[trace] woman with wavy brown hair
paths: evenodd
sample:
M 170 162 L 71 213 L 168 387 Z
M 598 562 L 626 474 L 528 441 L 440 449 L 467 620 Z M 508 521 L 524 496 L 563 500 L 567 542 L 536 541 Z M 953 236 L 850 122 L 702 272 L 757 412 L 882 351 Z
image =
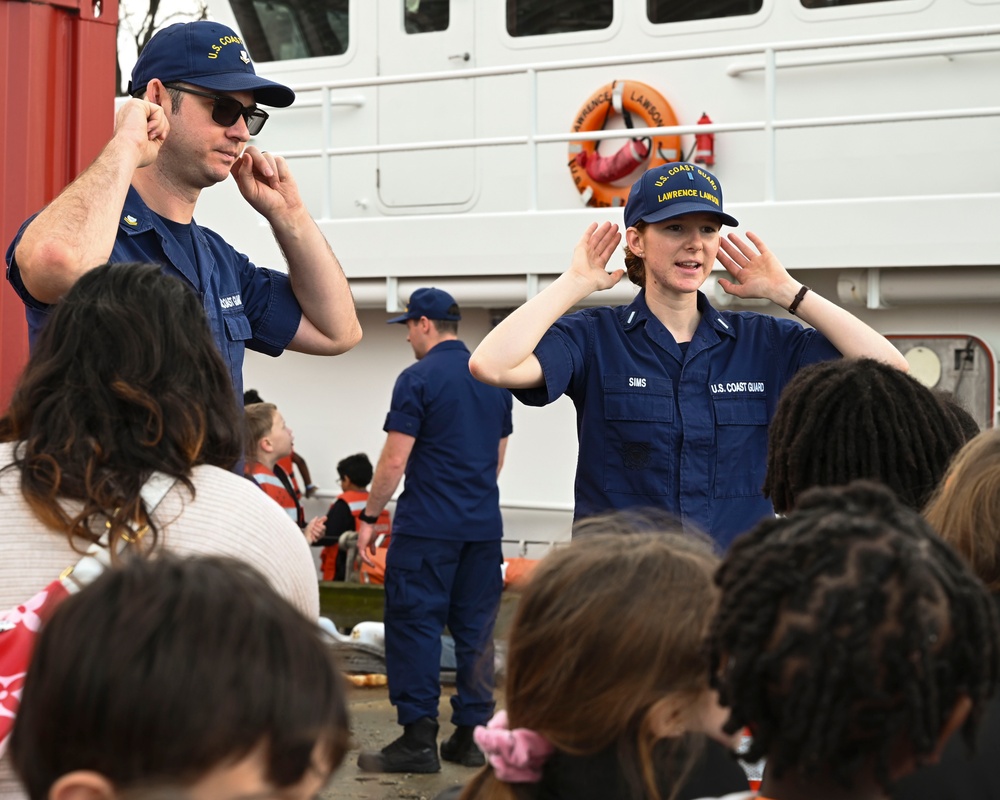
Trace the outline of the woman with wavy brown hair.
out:
M 180 555 L 229 555 L 257 567 L 277 591 L 311 619 L 318 618 L 317 582 L 308 546 L 296 525 L 260 489 L 231 471 L 242 455 L 241 415 L 226 369 L 212 339 L 197 295 L 154 265 L 122 263 L 98 267 L 81 278 L 55 308 L 18 383 L 6 414 L 0 420 L 0 610 L 25 602 L 77 561 L 106 532 L 111 543 L 130 538 L 127 553 L 153 554 L 162 549 Z M 151 514 L 141 498 L 143 485 L 155 471 L 176 480 Z M 0 758 L 0 800 L 22 798 L 5 760 Z
M 941 536 L 961 554 L 994 595 L 1000 595 L 1000 429 L 994 428 L 983 432 L 969 441 L 956 455 L 939 486 L 924 509 L 924 516 Z
M 992 428 L 979 434 L 958 451 L 941 482 L 924 509 L 923 515 L 940 536 L 962 556 L 989 591 L 1000 614 L 1000 429 Z M 957 741 L 950 741 L 937 764 L 927 766 L 905 779 L 897 786 L 893 796 L 897 800 L 988 800 L 1000 796 L 1000 774 L 996 767 L 996 754 L 1000 748 L 1000 694 L 991 700 L 985 711 L 983 723 L 975 742 L 976 752 L 970 758 Z M 974 642 L 976 648 L 986 648 L 988 643 Z

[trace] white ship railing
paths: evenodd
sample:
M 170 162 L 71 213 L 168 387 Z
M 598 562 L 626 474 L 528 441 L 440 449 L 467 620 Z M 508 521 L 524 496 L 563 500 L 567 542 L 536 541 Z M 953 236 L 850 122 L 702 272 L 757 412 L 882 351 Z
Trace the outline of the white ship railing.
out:
M 777 115 L 777 71 L 781 70 L 824 65 L 853 64 L 934 56 L 947 57 L 1000 51 L 1000 44 L 941 44 L 944 39 L 972 39 L 1000 34 L 1000 25 L 965 28 L 783 42 L 580 59 L 403 75 L 292 84 L 296 92 L 320 91 L 319 99 L 298 101 L 296 108 L 321 107 L 324 143 L 331 141 L 333 126 L 330 111 L 333 107 L 360 107 L 368 103 L 364 94 L 333 98 L 330 93 L 346 89 L 524 74 L 528 81 L 527 92 L 529 131 L 526 135 L 469 138 L 346 147 L 328 147 L 282 151 L 284 158 L 321 158 L 323 166 L 322 218 L 330 219 L 333 188 L 329 161 L 333 158 L 353 155 L 445 149 L 526 146 L 529 152 L 529 184 L 528 211 L 538 211 L 538 166 L 537 149 L 540 144 L 621 138 L 621 130 L 545 133 L 538 131 L 538 73 L 727 57 L 762 56 L 759 62 L 730 64 L 725 73 L 734 79 L 751 72 L 764 71 L 764 119 L 737 123 L 721 123 L 629 129 L 629 136 L 650 136 L 759 131 L 765 132 L 764 202 L 776 201 L 777 146 L 776 135 L 779 130 L 1000 116 L 1000 105 L 912 112 L 779 119 Z M 885 52 L 851 53 L 777 61 L 780 53 L 903 44 L 912 43 L 917 46 Z
M 501 509 L 512 510 L 570 513 L 574 511 L 574 503 L 568 503 L 532 501 L 507 501 L 501 500 L 500 505 Z M 319 489 L 311 499 L 328 505 L 337 499 L 341 493 L 339 489 Z M 390 503 L 394 504 L 398 499 L 398 495 L 391 498 Z

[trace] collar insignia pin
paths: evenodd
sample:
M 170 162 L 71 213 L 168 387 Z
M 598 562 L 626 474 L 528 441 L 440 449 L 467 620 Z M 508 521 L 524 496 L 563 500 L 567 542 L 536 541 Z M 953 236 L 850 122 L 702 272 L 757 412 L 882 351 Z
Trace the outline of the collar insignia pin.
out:
M 129 225 L 134 227 L 138 225 L 138 219 L 131 215 L 126 215 L 124 218 L 124 222 Z

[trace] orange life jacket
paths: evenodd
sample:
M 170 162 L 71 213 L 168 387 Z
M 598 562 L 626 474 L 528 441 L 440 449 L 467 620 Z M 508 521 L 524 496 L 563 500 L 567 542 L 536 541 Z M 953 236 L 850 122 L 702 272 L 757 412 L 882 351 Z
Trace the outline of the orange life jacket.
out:
M 374 525 L 374 540 L 381 553 L 376 555 L 376 561 L 383 566 L 379 569 L 374 570 L 363 562 L 360 567 L 361 581 L 365 583 L 384 583 L 384 554 L 391 536 L 391 523 L 388 509 L 383 509 Z M 338 496 L 336 500 L 343 500 L 348 506 L 355 520 L 355 531 L 358 527 L 358 517 L 365 507 L 369 496 L 368 491 L 347 491 Z M 339 546 L 331 545 L 324 548 L 321 554 L 323 580 L 328 581 L 334 579 Z M 351 569 L 353 565 L 347 565 L 347 570 Z

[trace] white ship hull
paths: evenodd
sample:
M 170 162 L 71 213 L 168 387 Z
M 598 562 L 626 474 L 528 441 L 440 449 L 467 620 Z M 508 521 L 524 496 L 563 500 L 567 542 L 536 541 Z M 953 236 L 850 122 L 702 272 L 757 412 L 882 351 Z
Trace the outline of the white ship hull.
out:
M 299 94 L 293 107 L 275 111 L 257 144 L 288 158 L 310 208 L 345 268 L 361 312 L 365 340 L 352 352 L 334 359 L 248 356 L 245 383 L 281 406 L 318 485 L 334 489 L 338 459 L 362 450 L 375 459 L 385 438 L 381 429 L 395 376 L 413 359 L 402 328 L 383 323 L 419 285 L 448 289 L 464 308 L 460 336 L 473 348 L 496 318 L 560 274 L 581 231 L 593 220 L 621 220 L 621 209 L 585 207 L 567 166 L 576 112 L 599 87 L 617 79 L 643 83 L 663 94 L 677 116 L 685 156 L 703 111 L 715 122 L 715 172 L 724 183 L 727 210 L 766 241 L 799 279 L 897 339 L 903 352 L 918 348 L 920 371 L 959 395 L 984 426 L 995 423 L 1000 284 L 997 247 L 1000 207 L 1000 3 L 995 0 L 898 0 L 809 9 L 796 0 L 765 0 L 757 13 L 669 24 L 650 23 L 645 0 L 615 0 L 613 21 L 602 30 L 511 37 L 505 0 L 451 0 L 446 31 L 406 33 L 401 0 L 327 1 L 327 19 L 339 8 L 344 54 L 260 62 L 257 71 L 292 86 Z M 500 482 L 507 534 L 510 539 L 559 539 L 569 534 L 576 453 L 575 415 L 565 398 L 542 410 L 515 405 L 514 430 Z M 265 223 L 253 225 L 233 185 L 204 192 L 197 220 L 223 234 L 260 265 L 283 264 Z M 213 16 L 239 29 L 237 15 L 225 0 L 211 5 Z M 624 283 L 593 302 L 626 303 L 633 289 Z M 272 49 L 287 54 L 295 39 L 268 27 Z M 294 23 L 297 5 L 287 5 L 285 23 Z M 601 152 L 615 152 L 619 137 Z

